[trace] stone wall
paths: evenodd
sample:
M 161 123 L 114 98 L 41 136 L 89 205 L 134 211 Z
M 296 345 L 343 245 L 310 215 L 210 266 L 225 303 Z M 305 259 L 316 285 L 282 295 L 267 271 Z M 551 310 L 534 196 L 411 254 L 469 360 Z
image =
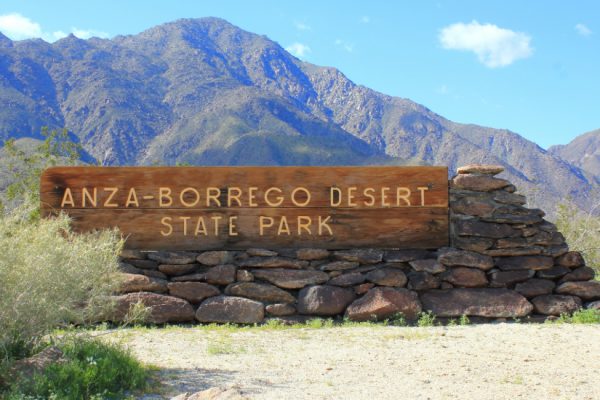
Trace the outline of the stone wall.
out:
M 333 251 L 318 249 L 283 250 L 251 249 L 244 251 L 168 252 L 145 252 L 124 249 L 120 266 L 125 280 L 120 295 L 116 296 L 117 310 L 110 320 L 121 321 L 132 304 L 140 301 L 150 307 L 150 321 L 155 323 L 180 322 L 260 323 L 269 318 L 279 318 L 285 321 L 300 321 L 316 317 L 343 317 L 357 321 L 393 318 L 401 314 L 407 321 L 414 320 L 424 311 L 430 311 L 440 319 L 466 316 L 485 319 L 525 318 L 540 319 L 572 312 L 582 307 L 600 308 L 600 281 L 593 281 L 594 271 L 586 265 L 580 253 L 571 251 L 555 225 L 545 220 L 543 210 L 525 208 L 526 200 L 510 182 L 495 177 L 503 168 L 495 166 L 474 165 L 460 168 L 457 176 L 450 181 L 450 233 L 451 247 L 426 250 L 353 249 Z

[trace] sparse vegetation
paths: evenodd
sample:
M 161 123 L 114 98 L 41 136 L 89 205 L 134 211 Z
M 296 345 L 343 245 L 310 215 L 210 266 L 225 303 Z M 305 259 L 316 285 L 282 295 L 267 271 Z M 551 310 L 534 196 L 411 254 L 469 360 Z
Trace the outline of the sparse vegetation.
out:
M 62 361 L 51 364 L 41 373 L 36 374 L 29 378 L 19 380 L 11 386 L 5 396 L 6 400 L 29 399 L 52 399 L 71 400 L 94 399 L 113 399 L 130 397 L 133 391 L 143 390 L 148 386 L 150 369 L 143 366 L 119 345 L 107 343 L 89 338 L 69 337 L 60 341 L 56 346 L 63 352 Z
M 562 314 L 558 319 L 551 323 L 558 323 L 581 324 L 600 324 L 600 310 L 592 309 L 581 309 L 570 315 L 566 314 Z
M 585 263 L 596 271 L 596 279 L 600 279 L 600 216 L 594 214 L 594 212 L 583 212 L 570 202 L 558 204 L 556 223 L 558 229 L 565 237 L 568 244 L 571 249 L 581 252 L 587 262 Z

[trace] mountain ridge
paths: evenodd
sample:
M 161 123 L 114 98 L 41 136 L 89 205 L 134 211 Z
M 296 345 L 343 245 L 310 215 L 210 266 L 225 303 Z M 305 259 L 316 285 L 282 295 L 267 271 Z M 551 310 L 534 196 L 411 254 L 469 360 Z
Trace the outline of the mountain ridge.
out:
M 474 162 L 499 163 L 507 167 L 505 175 L 526 192 L 542 191 L 538 203 L 547 209 L 561 199 L 573 196 L 581 207 L 588 209 L 597 201 L 598 177 L 510 131 L 453 122 L 408 99 L 390 96 L 356 84 L 335 68 L 318 66 L 299 60 L 267 37 L 247 32 L 219 18 L 179 20 L 150 28 L 136 35 L 118 36 L 112 39 L 79 39 L 71 35 L 51 44 L 41 40 L 11 41 L 9 47 L 0 36 L 0 53 L 5 61 L 0 64 L 0 138 L 36 136 L 42 126 L 67 127 L 91 154 L 107 165 L 136 164 L 140 165 L 188 163 L 202 165 L 291 165 L 433 164 L 448 165 L 451 172 L 459 165 Z

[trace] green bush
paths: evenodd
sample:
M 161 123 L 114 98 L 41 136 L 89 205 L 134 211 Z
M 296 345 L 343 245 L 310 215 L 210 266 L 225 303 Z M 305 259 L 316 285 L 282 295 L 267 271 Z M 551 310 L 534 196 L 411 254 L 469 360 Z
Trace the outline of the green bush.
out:
M 63 215 L 50 219 L 30 220 L 31 210 L 36 207 L 23 205 L 8 214 L 0 215 L 0 291 L 0 355 L 3 359 L 26 356 L 40 339 L 52 329 L 67 323 L 79 323 L 93 320 L 98 314 L 107 310 L 111 305 L 107 298 L 119 283 L 115 273 L 118 268 L 117 256 L 123 243 L 117 231 L 105 231 L 87 234 L 74 234 L 70 229 L 68 217 Z
M 136 390 L 141 390 L 148 387 L 149 371 L 144 367 L 119 345 L 105 343 L 94 339 L 72 337 L 62 341 L 57 346 L 63 353 L 63 360 L 50 365 L 41 373 L 36 375 L 32 378 L 13 385 L 6 395 L 7 400 L 26 399 L 56 399 L 71 400 L 94 399 L 115 399 L 125 397 L 127 393 Z
M 563 234 L 570 249 L 581 252 L 586 261 L 586 264 L 595 270 L 597 279 L 600 277 L 600 216 L 596 215 L 592 212 L 588 213 L 580 210 L 570 202 L 558 204 L 556 215 L 556 224 L 559 231 Z

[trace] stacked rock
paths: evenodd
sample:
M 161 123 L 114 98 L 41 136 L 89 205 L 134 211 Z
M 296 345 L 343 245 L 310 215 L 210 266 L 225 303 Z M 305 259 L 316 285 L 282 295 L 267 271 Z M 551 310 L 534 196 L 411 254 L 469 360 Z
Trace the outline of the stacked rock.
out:
M 508 181 L 495 177 L 504 168 L 496 166 L 473 165 L 461 168 L 450 183 L 450 243 L 452 247 L 426 250 L 362 249 L 336 250 L 308 249 L 184 252 L 147 252 L 123 250 L 121 264 L 123 282 L 120 295 L 115 296 L 117 308 L 110 320 L 121 321 L 134 303 L 141 302 L 151 309 L 148 321 L 156 323 L 177 322 L 259 323 L 270 317 L 297 322 L 318 316 L 341 317 L 359 321 L 402 317 L 409 321 L 417 318 L 422 311 L 430 311 L 438 317 L 522 318 L 538 315 L 544 317 L 573 312 L 583 306 L 600 308 L 600 282 L 593 281 L 594 271 L 585 265 L 583 258 L 578 252 L 570 252 L 564 238 L 552 223 L 544 221 L 544 211 L 525 208 L 526 199 Z

